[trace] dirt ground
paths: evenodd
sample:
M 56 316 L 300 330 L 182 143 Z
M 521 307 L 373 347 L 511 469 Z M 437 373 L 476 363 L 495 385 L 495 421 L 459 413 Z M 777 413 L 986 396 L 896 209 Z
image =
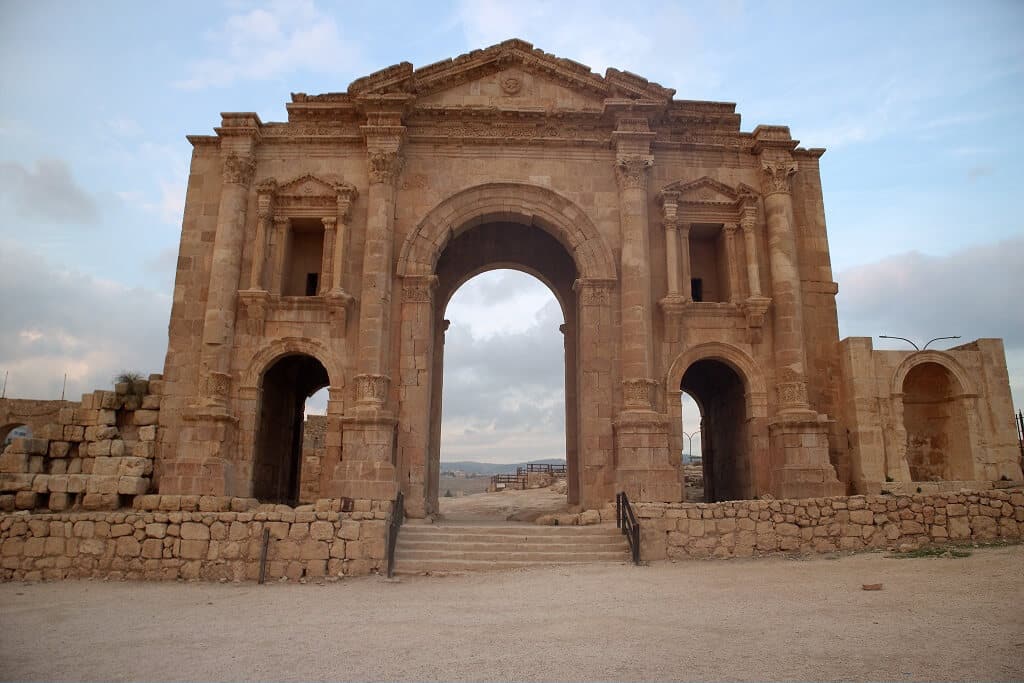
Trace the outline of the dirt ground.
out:
M 565 492 L 557 492 L 550 488 L 521 490 L 507 490 L 491 493 L 480 493 L 458 497 L 439 497 L 439 521 L 450 522 L 489 521 L 512 521 L 531 522 L 541 515 L 564 512 L 568 510 L 567 498 Z
M 374 576 L 323 585 L 186 584 L 77 582 L 0 585 L 0 676 L 6 679 L 95 680 L 584 680 L 921 680 L 1018 679 L 1024 677 L 1024 546 L 978 549 L 967 559 L 893 559 L 879 553 L 838 558 L 734 560 L 509 571 L 445 577 L 412 577 L 394 583 Z M 862 591 L 864 583 L 884 583 L 882 591 Z

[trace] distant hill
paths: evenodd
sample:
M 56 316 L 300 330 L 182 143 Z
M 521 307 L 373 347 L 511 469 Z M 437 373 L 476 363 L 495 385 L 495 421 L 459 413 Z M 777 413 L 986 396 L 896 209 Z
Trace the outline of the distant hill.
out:
M 557 458 L 534 460 L 527 462 L 507 464 L 493 463 L 487 463 L 472 461 L 440 462 L 440 471 L 453 471 L 460 470 L 467 473 L 484 474 L 494 474 L 515 473 L 518 467 L 522 467 L 528 464 L 541 464 L 564 465 L 566 460 Z

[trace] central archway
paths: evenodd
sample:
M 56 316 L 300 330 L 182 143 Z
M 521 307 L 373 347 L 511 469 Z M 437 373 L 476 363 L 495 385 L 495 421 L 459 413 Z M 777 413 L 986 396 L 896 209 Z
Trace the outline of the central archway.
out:
M 534 275 L 551 289 L 563 310 L 565 343 L 566 452 L 569 504 L 596 508 L 613 497 L 612 414 L 612 383 L 609 379 L 617 342 L 611 323 L 611 293 L 617 280 L 612 253 L 587 215 L 573 203 L 546 188 L 513 183 L 492 183 L 464 190 L 441 203 L 421 221 L 404 242 L 397 265 L 398 275 L 403 278 L 403 321 L 409 321 L 409 331 L 402 333 L 400 356 L 403 378 L 402 424 L 409 426 L 399 437 L 399 469 L 411 516 L 429 515 L 437 511 L 444 331 L 443 311 L 451 295 L 463 282 L 484 271 L 508 267 Z M 429 417 L 421 420 L 421 407 Z

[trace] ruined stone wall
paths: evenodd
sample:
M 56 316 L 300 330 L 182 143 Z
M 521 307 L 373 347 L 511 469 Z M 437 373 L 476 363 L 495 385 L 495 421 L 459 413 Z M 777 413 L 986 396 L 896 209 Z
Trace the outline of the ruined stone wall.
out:
M 183 579 L 250 581 L 257 580 L 264 528 L 270 531 L 267 561 L 267 579 L 365 575 L 384 568 L 389 501 L 354 500 L 352 512 L 340 512 L 340 501 L 319 500 L 316 505 L 292 509 L 285 506 L 256 506 L 253 500 L 190 496 L 158 496 L 138 496 L 135 511 L 16 514 L 0 514 L 0 580 L 50 580 L 80 578 L 168 580 Z
M 161 406 L 162 376 L 152 374 L 148 380 L 117 384 L 114 391 L 99 390 L 82 396 L 81 402 L 53 401 L 56 414 L 48 414 L 53 420 L 34 430 L 32 438 L 16 438 L 0 455 L 0 511 L 43 509 L 62 511 L 71 509 L 110 510 L 131 505 L 132 497 L 146 493 L 152 484 L 157 440 L 157 422 Z
M 304 503 L 311 503 L 320 497 L 320 483 L 323 472 L 327 427 L 328 423 L 326 416 L 316 415 L 308 415 L 304 422 L 304 427 L 300 473 L 300 481 L 299 502 Z
M 1018 540 L 1024 535 L 1024 489 L 1017 489 L 901 496 L 861 496 L 791 500 L 759 500 L 698 504 L 676 503 L 669 504 L 641 503 L 635 506 L 642 533 L 642 559 L 649 560 L 718 557 L 744 557 L 781 552 L 806 554 L 877 549 L 912 550 L 934 543 L 965 541 Z

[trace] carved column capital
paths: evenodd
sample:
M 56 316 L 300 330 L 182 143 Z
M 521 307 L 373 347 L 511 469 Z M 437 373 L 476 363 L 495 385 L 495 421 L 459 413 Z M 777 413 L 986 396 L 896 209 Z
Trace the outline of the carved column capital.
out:
M 247 188 L 251 183 L 255 173 L 256 165 L 255 160 L 251 157 L 247 156 L 243 156 L 233 153 L 228 153 L 223 160 L 223 180 L 224 184 L 236 184 Z
M 425 276 L 404 276 L 402 282 L 402 303 L 431 303 L 433 299 L 433 295 L 438 283 L 438 277 L 433 275 Z
M 651 155 L 627 155 L 618 157 L 615 162 L 616 177 L 620 190 L 635 189 L 646 189 L 649 169 L 653 167 L 654 161 Z
M 337 218 L 342 223 L 347 223 L 352 205 L 358 197 L 358 191 L 353 185 L 346 183 L 338 183 L 334 185 L 337 193 Z
M 336 217 L 332 216 L 322 217 L 321 221 L 324 227 L 325 231 L 329 231 L 334 230 L 338 221 Z
M 392 183 L 402 170 L 403 158 L 396 148 L 395 150 L 369 150 L 368 155 L 368 164 L 370 183 Z
M 387 375 L 373 374 L 363 374 L 354 376 L 356 403 L 361 406 L 382 407 L 386 400 L 390 379 Z
M 762 189 L 764 194 L 767 195 L 778 193 L 785 193 L 787 194 L 791 192 L 791 177 L 797 172 L 797 164 L 791 161 L 762 161 Z
M 285 216 L 279 215 L 273 215 L 273 222 L 276 228 L 281 229 L 286 229 L 290 222 L 290 218 Z
M 724 223 L 723 226 L 723 230 L 729 238 L 734 236 L 738 229 L 738 225 L 735 223 Z

